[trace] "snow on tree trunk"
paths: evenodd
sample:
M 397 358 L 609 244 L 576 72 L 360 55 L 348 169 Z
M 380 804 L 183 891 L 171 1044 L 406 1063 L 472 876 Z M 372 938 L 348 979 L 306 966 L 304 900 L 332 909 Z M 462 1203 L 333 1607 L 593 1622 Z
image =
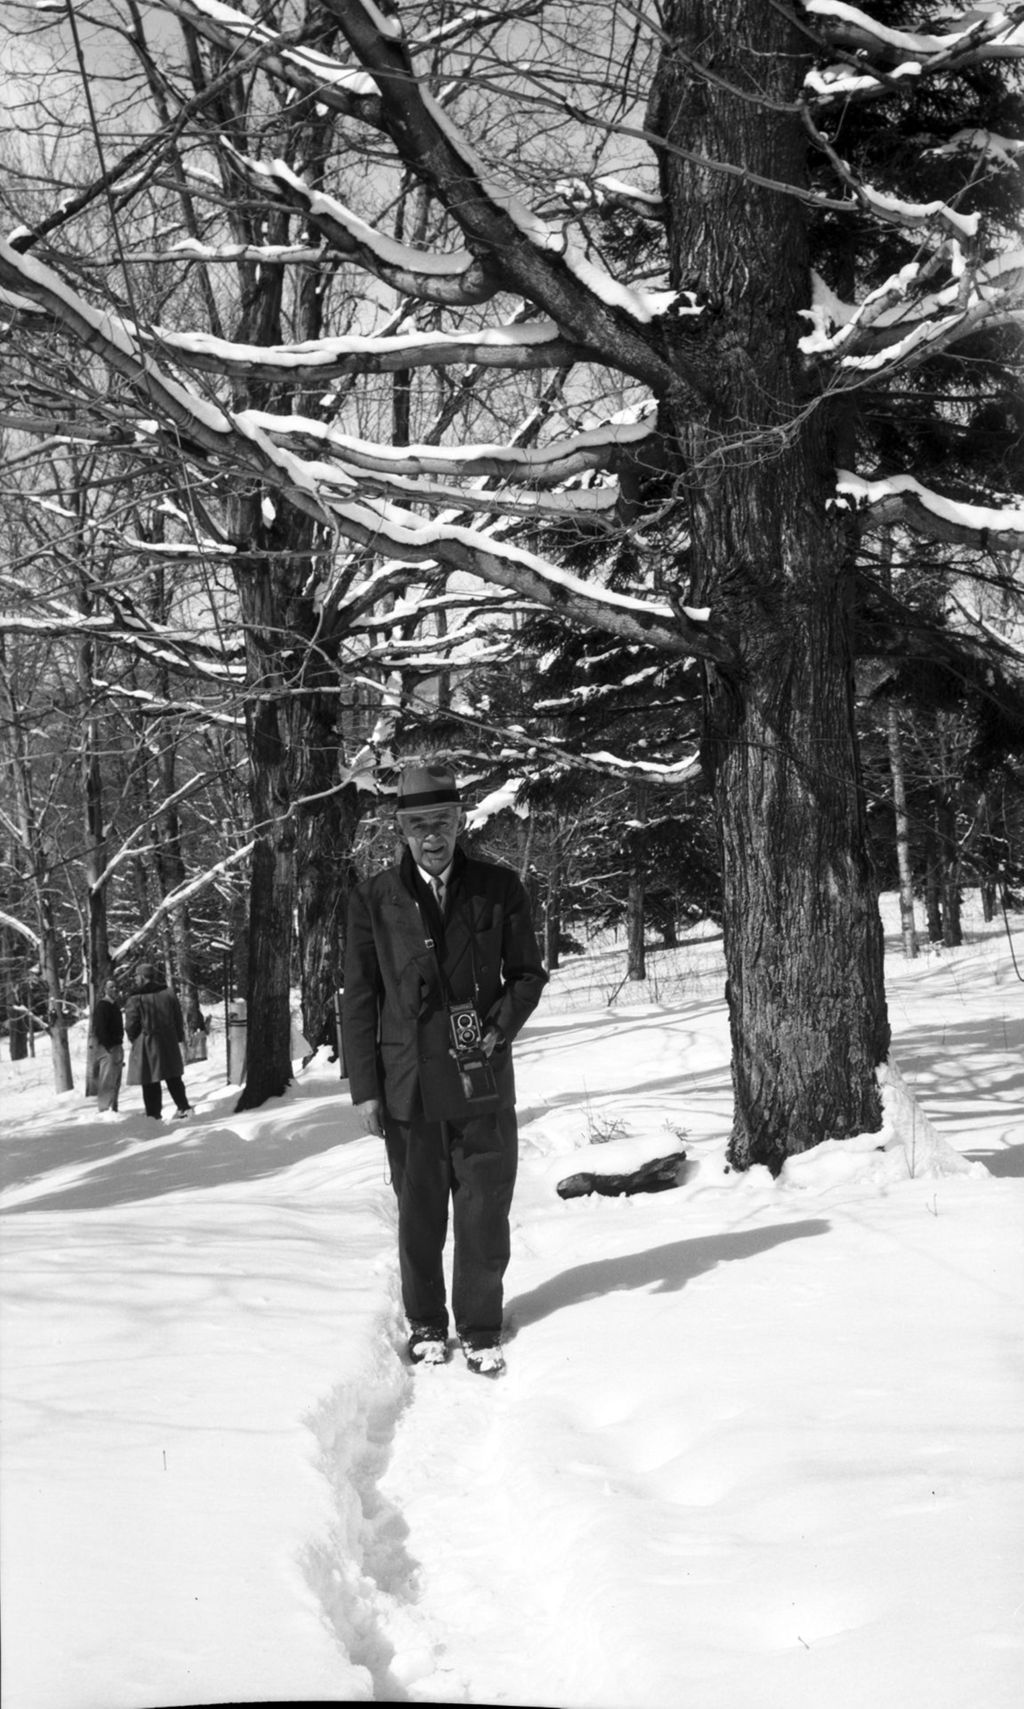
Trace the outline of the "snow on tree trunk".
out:
M 692 587 L 679 592 L 708 607 L 737 644 L 738 669 L 706 668 L 706 751 L 720 824 L 725 900 L 723 917 L 736 1099 L 730 1153 L 736 1166 L 763 1163 L 776 1172 L 788 1156 L 822 1140 L 879 1128 L 882 1109 L 874 1072 L 888 1049 L 881 929 L 867 847 L 853 710 L 850 606 L 852 557 L 841 516 L 829 507 L 835 477 L 824 411 L 803 412 L 797 341 L 810 291 L 805 223 L 798 200 L 704 166 L 704 160 L 728 160 L 765 180 L 798 186 L 805 180 L 805 141 L 797 113 L 788 118 L 771 103 L 797 103 L 803 43 L 781 10 L 742 0 L 671 0 L 664 17 L 671 41 L 652 91 L 649 122 L 670 144 L 660 156 L 674 286 L 698 291 L 715 331 L 707 343 L 703 420 L 666 402 L 680 448 L 681 480 L 690 490 Z M 716 82 L 690 75 L 690 55 L 715 66 Z M 684 321 L 674 335 L 692 360 Z

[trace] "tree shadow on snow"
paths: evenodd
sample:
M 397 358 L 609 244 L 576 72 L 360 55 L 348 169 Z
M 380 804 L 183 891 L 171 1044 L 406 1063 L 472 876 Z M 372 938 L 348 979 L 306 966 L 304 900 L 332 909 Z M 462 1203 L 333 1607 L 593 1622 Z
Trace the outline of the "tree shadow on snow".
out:
M 259 1111 L 249 1112 L 235 1125 L 229 1113 L 204 1117 L 170 1128 L 135 1116 L 120 1129 L 88 1125 L 78 1131 L 70 1124 L 36 1135 L 35 1157 L 29 1144 L 5 1159 L 5 1187 L 42 1181 L 50 1173 L 80 1168 L 80 1172 L 26 1199 L 0 1208 L 0 1216 L 105 1208 L 149 1200 L 177 1192 L 228 1186 L 261 1179 L 363 1137 L 359 1120 L 347 1105 L 310 1105 L 308 1115 L 299 1099 L 270 1102 Z
M 980 1143 L 965 1154 L 970 1160 L 981 1160 L 993 1175 L 1020 1175 L 1020 1142 L 1024 1137 L 1024 1010 L 999 1017 L 897 1031 L 894 1036 L 893 1052 L 896 1063 L 922 1108 L 941 1133 L 947 1127 L 970 1135 L 972 1122 L 976 1125 Z M 991 1133 L 992 1145 L 985 1143 Z
M 820 1218 L 755 1230 L 683 1239 L 640 1252 L 583 1264 L 558 1274 L 536 1288 L 511 1299 L 507 1307 L 512 1333 L 556 1312 L 619 1291 L 644 1288 L 659 1293 L 680 1291 L 690 1281 L 724 1263 L 748 1259 L 790 1241 L 829 1233 L 830 1223 Z
M 1002 1178 L 1024 1178 L 1024 1143 L 999 1150 L 980 1150 L 968 1151 L 963 1154 L 969 1162 L 980 1161 L 991 1175 Z

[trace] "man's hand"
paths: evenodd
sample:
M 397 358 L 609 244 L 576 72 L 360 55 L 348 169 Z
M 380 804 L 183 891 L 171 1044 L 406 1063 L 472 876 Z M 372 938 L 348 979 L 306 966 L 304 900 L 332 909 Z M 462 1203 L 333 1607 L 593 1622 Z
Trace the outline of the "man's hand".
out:
M 503 1036 L 497 1027 L 489 1026 L 482 1036 L 481 1045 L 485 1058 L 490 1059 L 497 1047 L 504 1042 Z
M 383 1128 L 381 1110 L 381 1103 L 379 1099 L 371 1099 L 354 1106 L 362 1121 L 364 1130 L 368 1134 L 379 1137 L 383 1137 Z

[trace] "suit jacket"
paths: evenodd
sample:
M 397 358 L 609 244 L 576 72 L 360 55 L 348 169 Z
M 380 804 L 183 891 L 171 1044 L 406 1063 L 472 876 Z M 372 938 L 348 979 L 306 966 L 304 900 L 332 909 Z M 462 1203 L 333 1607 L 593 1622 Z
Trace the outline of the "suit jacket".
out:
M 455 852 L 443 924 L 406 848 L 399 864 L 363 882 L 352 895 L 349 910 L 343 994 L 343 1039 L 352 1100 L 357 1104 L 377 1097 L 399 1121 L 422 1116 L 425 1087 L 433 1104 L 451 1102 L 451 1117 L 466 1113 L 456 1066 L 450 1052 L 448 1002 L 473 1002 L 484 1028 L 496 1026 L 501 1040 L 491 1059 L 500 1109 L 514 1106 L 515 1092 L 510 1045 L 537 1003 L 546 982 L 524 888 L 512 870 Z

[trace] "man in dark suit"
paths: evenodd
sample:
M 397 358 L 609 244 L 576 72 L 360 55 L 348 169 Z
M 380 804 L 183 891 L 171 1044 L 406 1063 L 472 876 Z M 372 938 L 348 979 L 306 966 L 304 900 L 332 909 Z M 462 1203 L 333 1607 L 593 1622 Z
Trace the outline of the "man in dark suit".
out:
M 401 778 L 395 819 L 406 846 L 397 866 L 371 877 L 354 891 L 349 910 L 344 982 L 343 1036 L 352 1099 L 368 1132 L 384 1136 L 398 1208 L 400 1265 L 404 1305 L 410 1326 L 409 1355 L 414 1362 L 442 1363 L 447 1357 L 448 1314 L 442 1261 L 451 1201 L 454 1237 L 452 1312 L 469 1368 L 496 1375 L 505 1367 L 501 1350 L 503 1280 L 509 1257 L 509 1215 L 516 1172 L 518 1142 L 511 1043 L 538 1002 L 546 980 L 523 886 L 511 869 L 467 857 L 456 843 L 465 818 L 452 771 L 436 767 L 407 767 Z

